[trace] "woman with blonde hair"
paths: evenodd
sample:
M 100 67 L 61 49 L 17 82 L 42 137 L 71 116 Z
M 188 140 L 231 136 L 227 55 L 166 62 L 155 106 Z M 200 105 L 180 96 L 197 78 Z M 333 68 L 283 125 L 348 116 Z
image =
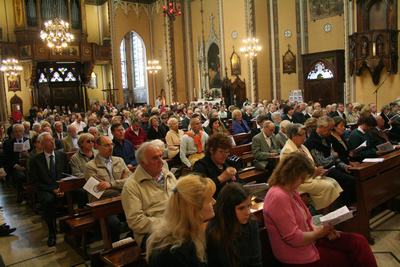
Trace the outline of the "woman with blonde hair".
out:
M 206 266 L 205 231 L 207 221 L 214 217 L 214 213 L 213 206 L 216 201 L 212 197 L 215 191 L 215 185 L 211 179 L 191 174 L 183 177 L 179 179 L 173 192 L 168 201 L 167 206 L 160 223 L 149 237 L 146 248 L 146 256 L 150 267 L 159 267 L 168 266 L 181 267 L 185 266 L 189 267 Z

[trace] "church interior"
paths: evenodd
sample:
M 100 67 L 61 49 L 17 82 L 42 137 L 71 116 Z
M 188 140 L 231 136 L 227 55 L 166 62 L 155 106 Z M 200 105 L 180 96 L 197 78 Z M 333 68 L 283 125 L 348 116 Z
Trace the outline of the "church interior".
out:
M 312 107 L 319 102 L 321 107 L 357 105 L 374 107 L 376 116 L 388 106 L 400 105 L 399 40 L 400 8 L 396 0 L 138 0 L 0 0 L 0 129 L 14 131 L 12 124 L 32 117 L 31 132 L 39 111 L 42 115 L 53 113 L 51 127 L 54 131 L 54 117 L 68 115 L 72 120 L 79 116 L 89 126 L 90 114 L 99 112 L 93 109 L 100 106 L 109 109 L 109 125 L 113 124 L 113 116 L 121 115 L 126 133 L 133 119 L 128 115 L 138 112 L 140 124 L 146 107 L 149 113 L 151 127 L 154 108 L 162 125 L 163 114 L 173 111 L 183 119 L 190 108 L 195 114 L 197 109 L 209 105 L 210 109 L 234 107 L 226 110 L 235 119 L 233 110 L 237 107 L 246 115 L 247 106 L 254 108 L 251 122 L 257 128 L 256 119 L 261 109 L 275 105 L 278 109 L 280 103 L 297 108 L 302 101 Z M 95 237 L 86 235 L 86 228 L 68 232 L 61 222 L 65 216 L 76 217 L 69 202 L 66 214 L 57 214 L 57 242 L 55 246 L 46 245 L 48 227 L 42 219 L 40 207 L 24 194 L 36 195 L 28 190 L 35 190 L 23 183 L 24 205 L 18 201 L 19 193 L 11 178 L 2 177 L 0 170 L 0 204 L 5 221 L 17 230 L 0 238 L 0 254 L 3 266 L 147 266 L 142 262 L 126 265 L 115 265 L 116 258 L 130 258 L 121 252 L 110 257 L 104 256 L 111 248 L 110 239 L 104 239 L 105 217 L 89 217 L 100 230 Z M 374 179 L 384 176 L 382 168 L 388 168 L 391 177 L 369 183 L 356 176 L 358 200 L 366 198 L 365 205 L 357 206 L 357 213 L 367 212 L 367 225 L 359 233 L 369 232 L 367 238 L 378 266 L 400 266 L 400 223 L 399 206 L 400 184 L 394 180 L 400 169 L 400 153 L 390 157 L 391 166 L 374 167 Z M 137 259 L 141 257 L 140 249 L 124 252 Z M 352 174 L 367 178 L 366 171 L 358 167 Z M 388 190 L 376 194 L 363 191 L 364 185 L 371 191 Z M 97 116 L 97 129 L 103 122 L 103 117 Z M 400 120 L 396 111 L 390 121 Z M 257 173 L 257 182 L 262 181 L 263 173 Z M 263 260 L 262 266 L 277 266 Z M 252 176 L 256 170 L 252 170 L 245 175 Z M 262 206 L 257 216 L 262 219 Z M 346 224 L 343 229 L 354 229 Z M 397 127 L 391 125 L 388 132 Z M 242 151 L 237 157 L 243 159 Z M 4 153 L 4 163 L 8 155 Z M 389 185 L 380 187 L 383 182 Z

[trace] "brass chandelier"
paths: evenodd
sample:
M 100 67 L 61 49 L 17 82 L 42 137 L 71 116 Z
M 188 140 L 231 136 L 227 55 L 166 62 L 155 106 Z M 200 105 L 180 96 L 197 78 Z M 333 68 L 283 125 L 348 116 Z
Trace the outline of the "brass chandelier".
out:
M 14 58 L 8 58 L 10 59 L 6 59 L 2 60 L 2 64 L 0 66 L 0 71 L 4 72 L 4 74 L 12 79 L 16 77 L 22 73 L 23 67 L 20 65 L 18 60 Z
M 48 48 L 54 48 L 58 51 L 68 46 L 68 43 L 73 42 L 74 38 L 73 34 L 69 32 L 70 28 L 69 23 L 59 18 L 55 18 L 55 19 L 44 22 L 44 29 L 40 33 L 40 38 L 47 43 Z

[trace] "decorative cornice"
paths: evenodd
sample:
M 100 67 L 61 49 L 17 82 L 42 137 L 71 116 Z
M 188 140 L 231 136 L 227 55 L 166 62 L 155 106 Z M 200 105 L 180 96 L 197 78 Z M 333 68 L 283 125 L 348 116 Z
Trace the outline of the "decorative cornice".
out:
M 158 14 L 162 13 L 162 7 L 165 1 L 161 0 L 157 0 L 153 3 L 140 3 L 136 2 L 136 3 L 123 0 L 113 0 L 113 14 L 115 15 L 117 10 L 122 9 L 125 15 L 128 15 L 131 11 L 135 13 L 138 17 L 140 13 L 144 12 L 148 15 Z

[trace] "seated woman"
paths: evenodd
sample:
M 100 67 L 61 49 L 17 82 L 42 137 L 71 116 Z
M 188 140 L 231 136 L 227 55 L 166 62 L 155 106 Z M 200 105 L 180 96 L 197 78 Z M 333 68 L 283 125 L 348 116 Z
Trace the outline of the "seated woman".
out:
M 223 188 L 218 196 L 217 203 L 215 207 L 216 216 L 209 222 L 206 233 L 207 237 L 207 244 L 208 266 L 225 267 L 243 267 L 247 266 L 258 267 L 262 267 L 261 250 L 258 226 L 257 222 L 251 218 L 250 208 L 251 202 L 251 197 L 247 191 L 239 183 L 232 183 L 227 185 Z
M 179 179 L 173 192 L 168 201 L 167 206 L 160 223 L 150 236 L 147 242 L 146 253 L 147 260 L 150 267 L 194 267 L 207 266 L 206 261 L 206 249 L 205 238 L 206 222 L 214 217 L 214 213 L 213 206 L 216 201 L 212 197 L 215 191 L 215 185 L 210 179 L 195 175 L 187 175 Z
M 244 119 L 243 121 L 242 113 L 239 109 L 235 109 L 232 113 L 232 120 L 233 118 L 232 127 L 232 134 L 247 133 L 251 131 L 251 130 L 246 121 Z
M 349 155 L 348 145 L 346 140 L 343 136 L 343 135 L 345 131 L 345 121 L 342 117 L 338 116 L 334 116 L 336 117 L 333 117 L 334 123 L 334 127 L 330 137 L 329 136 L 329 140 L 332 145 L 333 150 L 338 154 L 339 159 L 343 162 L 347 164 L 350 164 Z
M 314 173 L 307 178 L 304 183 L 299 186 L 299 190 L 304 193 L 308 193 L 313 201 L 313 206 L 318 210 L 326 208 L 332 204 L 339 196 L 342 191 L 343 191 L 339 184 L 334 179 L 324 176 L 326 171 L 321 167 L 316 168 L 314 164 Z M 306 135 L 306 131 L 304 126 L 300 124 L 290 124 L 287 128 L 287 133 L 288 139 L 285 145 L 281 151 L 280 159 L 283 159 L 292 153 L 296 152 L 300 152 L 313 162 L 312 156 L 308 149 L 303 145 Z
M 95 156 L 94 150 L 94 146 L 95 140 L 93 135 L 89 133 L 84 133 L 79 136 L 78 142 L 79 150 L 78 152 L 77 152 L 71 157 L 70 162 L 72 172 L 72 176 L 73 175 L 79 178 L 84 178 L 84 174 L 85 168 L 86 163 L 93 159 Z
M 157 116 L 155 115 L 149 119 L 149 126 L 148 130 L 147 135 L 148 140 L 162 139 L 165 138 L 166 133 L 163 127 L 162 129 L 159 125 L 159 120 Z
M 177 156 L 179 161 L 179 151 L 181 140 L 184 134 L 184 132 L 183 131 L 178 129 L 179 124 L 177 119 L 173 117 L 172 117 L 168 120 L 168 124 L 169 130 L 167 133 L 165 138 L 168 149 L 168 158 L 171 159 Z
M 377 263 L 366 239 L 361 234 L 339 232 L 329 225 L 317 227 L 313 224 L 311 214 L 303 202 L 298 192 L 299 185 L 303 184 L 305 180 L 315 172 L 315 168 L 312 162 L 300 152 L 294 152 L 284 158 L 278 165 L 269 181 L 270 188 L 264 200 L 264 222 L 269 234 L 270 241 L 273 252 L 276 258 L 285 266 L 301 266 L 324 267 L 349 266 L 376 267 Z
M 206 133 L 210 136 L 216 133 L 221 133 L 228 134 L 227 130 L 224 127 L 221 123 L 218 118 L 210 118 L 209 124 L 205 129 Z
M 235 168 L 231 167 L 227 164 L 226 160 L 230 152 L 232 146 L 231 139 L 227 136 L 218 132 L 216 135 L 210 136 L 207 142 L 206 149 L 206 153 L 205 157 L 197 161 L 194 165 L 193 170 L 203 175 L 212 179 L 216 186 L 216 191 L 214 196 L 217 197 L 219 192 L 226 183 L 230 181 L 236 181 L 237 179 L 236 175 L 237 173 Z

